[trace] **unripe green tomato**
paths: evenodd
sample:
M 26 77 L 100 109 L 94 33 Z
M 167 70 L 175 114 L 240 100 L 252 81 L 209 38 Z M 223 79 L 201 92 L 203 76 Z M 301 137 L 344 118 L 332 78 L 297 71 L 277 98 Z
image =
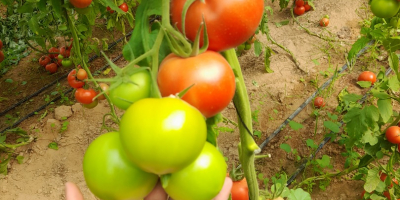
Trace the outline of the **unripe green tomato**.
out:
M 98 99 L 95 99 L 92 103 L 86 104 L 82 104 L 82 106 L 86 108 L 91 109 L 97 106 L 98 104 Z
M 397 13 L 400 9 L 400 2 L 396 0 L 372 0 L 370 7 L 373 14 L 378 17 L 383 18 L 390 18 L 396 15 Z
M 136 166 L 129 162 L 121 145 L 119 132 L 110 132 L 99 136 L 90 144 L 85 153 L 83 161 L 83 170 L 86 183 L 92 193 L 101 199 L 108 200 L 142 199 L 150 193 L 158 181 L 158 176 L 150 173 L 144 172 Z
M 237 46 L 237 52 L 242 52 L 245 48 L 245 44 L 240 44 L 242 45 Z
M 70 59 L 63 59 L 62 62 L 61 61 L 63 67 L 68 67 L 72 66 L 73 63 L 72 62 Z

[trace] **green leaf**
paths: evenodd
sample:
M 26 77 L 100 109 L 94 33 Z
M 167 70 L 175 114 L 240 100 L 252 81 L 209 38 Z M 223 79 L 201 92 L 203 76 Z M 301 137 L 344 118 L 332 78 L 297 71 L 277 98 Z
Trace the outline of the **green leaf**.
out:
M 61 16 L 61 1 L 59 0 L 51 0 L 51 3 L 55 14 L 59 19 Z
M 361 158 L 358 166 L 359 169 L 364 167 L 368 166 L 370 162 L 371 162 L 375 159 L 370 155 L 365 155 L 365 156 Z
M 400 83 L 397 77 L 395 76 L 391 76 L 388 81 L 388 84 L 389 88 L 395 92 L 398 92 L 400 88 Z
M 372 83 L 369 81 L 358 81 L 357 83 L 360 87 L 364 88 L 368 88 L 371 87 Z
M 271 48 L 267 46 L 266 45 L 265 50 L 264 57 L 265 55 L 264 62 L 265 69 L 267 73 L 271 73 L 275 72 L 270 68 L 270 61 L 271 63 L 270 57 L 272 56 L 272 52 L 273 52 Z
M 311 200 L 311 198 L 310 194 L 306 192 L 302 189 L 301 188 L 297 188 L 296 190 L 291 189 L 290 192 L 290 194 L 288 196 L 288 200 Z
M 298 123 L 294 121 L 290 121 L 289 124 L 292 129 L 295 130 L 295 131 L 300 129 L 303 128 L 303 125 Z
M 58 150 L 58 143 L 54 142 L 50 142 L 52 143 L 49 143 L 48 148 L 56 150 Z
M 257 57 L 261 55 L 262 51 L 262 46 L 261 41 L 260 43 L 257 39 L 254 43 L 254 52 Z
M 395 72 L 397 77 L 399 77 L 399 76 L 398 73 L 399 75 L 398 69 L 399 71 L 399 59 L 398 55 L 394 52 L 393 52 L 389 54 L 389 65 L 394 72 Z
M 383 44 L 385 48 L 388 52 L 395 52 L 395 51 L 400 49 L 400 38 L 396 37 L 398 38 L 393 37 L 391 38 L 389 38 L 385 40 L 383 40 Z M 393 60 L 394 62 L 394 59 Z
M 289 20 L 285 20 L 280 22 L 275 22 L 275 24 L 277 28 L 281 27 L 285 25 L 288 25 L 289 24 Z
M 390 99 L 390 95 L 389 95 L 385 92 L 380 91 L 375 89 L 371 90 L 371 92 L 373 96 L 378 98 L 381 99 Z
M 19 156 L 16 157 L 18 163 L 21 164 L 23 163 L 24 159 L 24 157 L 19 155 Z
M 352 46 L 351 50 L 349 52 L 347 58 L 351 63 L 353 63 L 355 56 L 356 58 L 357 53 L 367 45 L 370 40 L 370 39 L 364 36 L 360 38 L 359 38 Z
M 385 100 L 379 99 L 377 102 L 378 108 L 384 123 L 388 122 L 388 121 L 392 115 L 393 114 L 393 110 L 390 98 Z
M 207 118 L 206 122 L 207 126 L 207 141 L 212 144 L 212 145 L 217 146 L 217 138 L 219 134 L 219 129 L 217 128 L 217 124 L 222 121 L 223 121 L 222 115 L 219 112 L 218 114 L 210 118 Z
M 342 101 L 355 102 L 356 102 L 362 98 L 362 95 L 359 95 L 351 93 L 352 94 L 347 94 L 343 96 L 342 97 Z
M 324 127 L 328 128 L 330 130 L 335 133 L 339 133 L 340 131 L 340 127 L 338 126 L 339 125 L 331 121 L 324 121 Z
M 378 143 L 378 139 L 377 136 L 374 136 L 372 131 L 368 130 L 367 130 L 365 134 L 362 137 L 362 142 L 364 143 L 368 143 L 373 146 L 374 145 Z
M 25 4 L 19 7 L 18 7 L 17 11 L 20 13 L 33 13 L 33 12 L 36 7 L 36 3 L 34 3 L 26 2 Z
M 316 145 L 314 141 L 315 140 L 309 139 L 307 139 L 306 142 L 307 146 L 313 149 L 317 149 L 318 147 L 317 143 Z
M 27 82 L 26 81 L 22 81 L 21 85 L 26 85 Z
M 330 157 L 326 155 L 323 155 L 321 159 L 318 159 L 316 160 L 318 164 L 321 168 L 325 168 L 330 167 Z
M 257 130 L 255 130 L 253 134 L 259 138 L 261 138 L 262 132 Z
M 378 159 L 382 159 L 384 155 L 384 154 L 382 151 L 378 151 L 376 154 L 376 156 Z
M 288 153 L 292 152 L 291 151 L 291 148 L 289 144 L 284 143 L 280 145 L 280 148 L 287 152 Z
M 8 83 L 13 83 L 13 80 L 11 79 L 6 79 L 5 82 Z
M 312 61 L 316 66 L 320 65 L 319 61 L 315 59 L 312 59 Z
M 378 168 L 373 168 L 368 171 L 368 174 L 366 178 L 366 183 L 365 181 L 364 187 L 365 191 L 369 193 L 375 190 L 378 185 L 381 181 L 378 174 L 379 173 Z

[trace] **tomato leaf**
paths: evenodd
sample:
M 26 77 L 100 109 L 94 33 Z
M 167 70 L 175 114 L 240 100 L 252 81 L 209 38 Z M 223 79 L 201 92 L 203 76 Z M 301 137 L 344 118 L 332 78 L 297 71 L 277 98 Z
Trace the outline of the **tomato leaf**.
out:
M 368 175 L 367 175 L 365 184 L 364 185 L 364 189 L 369 193 L 375 190 L 378 185 L 381 181 L 378 174 L 379 172 L 378 168 L 373 168 L 368 171 Z
M 310 139 L 307 139 L 306 142 L 307 146 L 308 146 L 313 149 L 317 149 L 318 147 L 317 143 L 316 145 L 314 141 L 315 140 Z
M 357 83 L 360 87 L 364 88 L 368 88 L 371 87 L 372 83 L 369 81 L 358 81 Z
M 275 72 L 270 68 L 270 58 L 272 55 L 272 49 L 270 47 L 266 46 L 265 48 L 265 52 L 264 54 L 265 56 L 264 61 L 265 69 L 267 73 L 271 73 Z
M 340 131 L 340 127 L 338 126 L 339 125 L 331 121 L 324 121 L 324 127 L 328 128 L 330 130 L 335 133 L 339 133 Z
M 393 113 L 393 109 L 392 107 L 391 100 L 389 99 L 384 100 L 380 99 L 377 102 L 378 108 L 382 118 L 385 123 L 390 119 Z
M 391 52 L 395 52 L 395 51 L 400 49 L 400 38 L 396 38 L 392 37 L 382 41 L 385 48 L 389 53 Z
M 390 95 L 389 95 L 385 92 L 384 92 L 377 90 L 373 89 L 372 91 L 371 89 L 371 92 L 373 96 L 383 100 L 386 99 L 390 99 Z
M 16 158 L 17 162 L 20 164 L 22 164 L 24 160 L 24 156 L 18 155 Z
M 257 39 L 254 43 L 254 52 L 257 57 L 261 55 L 262 51 L 262 46 L 261 41 L 260 43 Z
M 370 155 L 366 155 L 361 158 L 359 163 L 358 168 L 362 168 L 368 166 L 369 164 L 370 163 L 374 160 L 372 156 Z
M 291 148 L 289 144 L 284 143 L 280 145 L 280 148 L 287 152 L 288 153 L 292 152 L 291 151 Z
M 397 77 L 395 76 L 391 76 L 388 81 L 388 84 L 389 88 L 395 92 L 398 92 L 400 88 L 400 83 Z
M 296 190 L 291 189 L 290 192 L 290 194 L 288 196 L 288 200 L 311 200 L 311 198 L 310 194 L 306 192 L 302 189 L 301 188 L 297 188 Z
M 389 56 L 389 65 L 394 72 L 395 72 L 397 77 L 399 77 L 399 71 L 398 73 L 399 66 L 398 68 L 399 64 L 399 58 L 396 53 L 392 52 L 394 53 L 390 53 Z
M 303 125 L 298 123 L 294 121 L 290 121 L 289 124 L 292 129 L 295 130 L 295 131 L 300 129 L 303 128 Z
M 367 130 L 362 137 L 361 141 L 364 143 L 368 143 L 373 146 L 374 145 L 378 143 L 378 138 L 375 136 L 374 136 L 372 131 L 368 130 Z
M 58 143 L 54 142 L 50 142 L 52 143 L 49 143 L 48 148 L 56 150 L 58 150 Z
M 289 20 L 285 20 L 280 22 L 275 22 L 275 24 L 277 28 L 281 27 L 285 25 L 288 25 L 289 24 Z
M 59 19 L 61 16 L 61 1 L 57 0 L 51 0 L 51 3 L 55 14 Z
M 356 56 L 358 52 L 366 46 L 370 40 L 370 39 L 364 36 L 360 38 L 353 44 L 351 49 L 348 54 L 347 58 L 351 64 L 352 63 L 353 63 Z
M 0 164 L 0 174 L 7 175 L 8 171 L 8 167 L 7 167 L 9 162 L 11 158 L 10 156 L 6 159 L 1 161 Z
M 219 134 L 219 130 L 217 127 L 218 123 L 219 123 L 223 121 L 222 115 L 219 113 L 213 117 L 207 118 L 206 122 L 207 126 L 207 141 L 212 144 L 212 145 L 217 146 L 217 138 Z

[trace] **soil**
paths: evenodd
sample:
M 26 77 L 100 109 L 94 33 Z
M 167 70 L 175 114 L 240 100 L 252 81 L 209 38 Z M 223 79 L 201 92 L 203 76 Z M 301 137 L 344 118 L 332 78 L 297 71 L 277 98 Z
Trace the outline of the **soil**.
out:
M 272 36 L 276 42 L 285 46 L 292 52 L 300 65 L 295 64 L 289 54 L 267 40 L 266 36 L 256 35 L 259 40 L 273 49 L 274 53 L 271 58 L 271 68 L 275 73 L 266 73 L 263 55 L 256 57 L 252 50 L 243 53 L 239 58 L 250 99 L 255 121 L 253 125 L 254 130 L 260 131 L 261 135 L 254 138 L 259 145 L 302 104 L 320 86 L 333 74 L 331 70 L 342 67 L 346 62 L 345 57 L 351 46 L 358 38 L 363 18 L 367 16 L 367 0 L 339 0 L 334 2 L 326 0 L 315 1 L 315 9 L 297 18 L 302 25 L 312 32 L 337 41 L 331 42 L 309 34 L 293 21 L 289 8 L 279 12 L 278 2 L 272 3 L 268 0 L 267 5 L 273 8 L 274 14 L 270 18 L 269 26 Z M 82 158 L 87 147 L 98 135 L 108 132 L 102 128 L 103 115 L 111 111 L 105 100 L 93 109 L 85 109 L 73 102 L 73 96 L 68 95 L 69 99 L 62 102 L 58 101 L 35 115 L 22 122 L 19 126 L 36 139 L 28 145 L 18 148 L 14 154 L 24 157 L 22 165 L 14 159 L 8 164 L 8 175 L 0 177 L 0 199 L 32 199 L 64 199 L 64 184 L 68 181 L 75 182 L 80 188 L 86 200 L 96 199 L 86 186 L 82 170 Z M 307 158 L 311 152 L 305 141 L 312 138 L 319 145 L 327 132 L 322 123 L 329 113 L 335 113 L 335 109 L 338 104 L 337 95 L 344 87 L 350 92 L 363 94 L 367 91 L 358 87 L 355 82 L 358 74 L 365 69 L 376 72 L 380 69 L 364 61 L 369 57 L 366 55 L 352 68 L 339 77 L 329 89 L 321 91 L 319 96 L 325 97 L 326 105 L 320 112 L 321 116 L 319 122 L 312 114 L 314 109 L 311 103 L 293 120 L 305 126 L 296 131 L 287 126 L 262 150 L 262 154 L 271 154 L 270 158 L 256 159 L 256 169 L 266 177 L 271 177 L 277 173 L 284 172 L 290 176 L 300 165 L 297 155 L 301 158 Z M 36 62 L 40 54 L 32 53 L 0 78 L 0 97 L 7 97 L 7 101 L 0 101 L 0 111 L 4 110 L 69 71 L 69 68 L 49 76 Z M 363 189 L 363 182 L 351 180 L 351 175 L 335 178 L 324 191 L 316 185 L 309 185 L 313 200 L 335 200 L 358 199 Z M 219 126 L 236 129 L 232 132 L 222 132 L 218 139 L 218 145 L 228 159 L 228 166 L 238 165 L 237 145 L 239 141 L 238 131 L 232 123 L 222 124 Z M 52 92 L 57 91 L 61 94 L 69 85 L 63 79 L 58 85 L 50 88 L 38 96 L 7 113 L 14 118 L 23 117 L 45 103 L 46 95 L 53 97 Z M 341 154 L 345 149 L 334 141 L 327 143 L 316 156 L 317 160 L 327 154 L 331 160 L 332 169 L 327 171 L 343 170 L 345 158 Z M 236 112 L 232 103 L 222 114 L 225 118 L 237 122 Z M 118 32 L 92 31 L 97 38 L 110 37 L 119 38 Z M 326 14 L 330 16 L 330 25 L 326 28 L 319 27 L 319 19 Z M 287 153 L 279 147 L 284 142 L 298 151 L 296 155 Z M 94 72 L 105 64 L 104 58 L 99 58 L 91 63 Z M 107 53 L 112 59 L 121 53 L 122 43 Z M 0 115 L 0 130 L 8 126 L 9 119 Z M 296 181 L 301 182 L 303 176 L 311 175 L 312 171 L 307 170 L 297 177 Z M 58 142 L 58 150 L 47 148 L 50 142 Z M 278 28 L 274 23 L 289 20 L 289 24 Z M 112 120 L 105 118 L 106 125 L 116 127 Z M 127 62 L 121 59 L 115 63 L 119 66 L 124 66 Z M 14 83 L 5 83 L 7 78 L 12 78 Z M 60 133 L 62 125 L 68 129 Z M 22 81 L 29 83 L 21 86 Z M 118 111 L 119 116 L 123 113 Z

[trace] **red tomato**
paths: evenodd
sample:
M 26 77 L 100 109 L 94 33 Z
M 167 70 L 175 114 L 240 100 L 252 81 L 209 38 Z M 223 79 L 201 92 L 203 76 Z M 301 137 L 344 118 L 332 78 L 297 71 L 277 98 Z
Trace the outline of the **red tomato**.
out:
M 249 200 L 249 198 L 248 187 L 246 178 L 243 179 L 239 181 L 234 181 L 232 186 L 231 191 L 232 200 Z
M 87 72 L 83 69 L 79 69 L 77 75 L 76 76 L 78 80 L 84 80 L 88 78 L 88 76 Z
M 235 83 L 235 76 L 229 64 L 219 53 L 212 51 L 207 51 L 194 57 L 184 58 L 179 57 L 174 54 L 169 55 L 161 62 L 157 79 L 160 91 L 163 97 L 176 94 L 193 85 L 189 90 L 182 98 L 182 99 L 198 109 L 207 118 L 214 116 L 228 106 L 234 95 L 236 86 Z
M 119 7 L 122 11 L 127 12 L 128 10 L 128 6 L 124 1 L 124 3 L 119 6 Z
M 61 59 L 57 57 L 58 58 L 55 58 L 54 62 L 60 67 L 62 67 L 62 63 L 63 59 Z
M 387 129 L 385 135 L 386 133 L 386 137 L 388 141 L 394 144 L 400 144 L 400 127 L 396 126 L 392 126 Z
M 314 107 L 317 108 L 321 108 L 325 106 L 325 103 L 323 98 L 321 97 L 316 97 L 314 101 Z
M 45 69 L 51 73 L 52 74 L 56 72 L 58 67 L 57 66 L 55 63 L 51 63 L 47 65 L 46 65 Z
M 109 87 L 109 85 L 105 83 L 99 83 L 100 88 L 104 91 L 106 91 L 106 94 L 109 94 L 109 92 L 107 91 Z M 102 100 L 106 99 L 104 95 L 102 95 L 97 98 L 98 100 Z
M 324 17 L 324 18 L 321 19 L 319 24 L 321 25 L 319 26 L 326 27 L 329 25 L 329 19 Z
M 67 80 L 68 78 L 68 82 L 70 86 L 77 89 L 77 88 L 81 88 L 86 84 L 82 81 L 80 81 L 76 79 L 76 71 L 74 68 L 68 75 Z
M 70 0 L 70 3 L 76 8 L 84 8 L 88 7 L 91 4 L 92 0 Z
M 388 197 L 386 198 L 390 200 L 391 199 L 390 194 L 388 191 L 384 191 L 383 194 L 385 197 Z
M 358 81 L 368 81 L 372 83 L 373 84 L 375 83 L 377 78 L 375 74 L 373 72 L 367 71 L 365 71 L 361 73 L 358 78 Z
M 3 43 L 1 39 L 0 41 L 0 51 L 2 49 L 3 45 Z
M 44 67 L 51 62 L 51 61 L 50 57 L 45 55 L 46 56 L 42 56 L 39 60 L 39 64 Z
M 305 4 L 306 3 L 302 0 L 296 0 L 295 4 L 296 4 L 297 7 L 304 6 Z
M 112 10 L 109 6 L 105 9 L 107 9 L 107 11 L 111 13 L 111 14 L 115 12 L 116 11 Z
M 211 0 L 206 2 L 196 1 L 195 0 L 188 10 L 186 17 L 185 28 L 186 36 L 193 42 L 202 21 L 202 16 L 204 16 L 205 24 L 207 25 L 207 29 L 209 42 L 209 50 L 220 51 L 236 47 L 243 43 L 253 35 L 257 28 L 262 18 L 264 10 L 264 0 Z M 172 23 L 178 27 L 181 31 L 182 25 L 182 19 L 181 19 L 183 7 L 186 1 L 187 0 L 171 0 L 171 17 Z M 202 36 L 199 44 L 203 44 Z
M 311 6 L 307 3 L 309 2 L 305 2 L 304 9 L 305 7 L 305 11 L 307 11 L 311 10 Z
M 59 55 L 58 52 L 59 54 L 59 49 L 55 47 L 52 47 L 47 51 L 52 54 L 47 55 L 49 56 L 49 57 L 53 59 L 54 58 L 55 58 Z M 53 54 L 56 53 L 58 54 Z
M 65 58 L 69 58 L 70 56 L 70 48 L 66 46 L 62 47 L 61 47 L 59 52 L 60 52 L 61 55 Z
M 93 98 L 97 95 L 96 91 L 90 88 L 91 89 L 78 88 L 75 93 L 75 97 L 78 102 L 84 104 L 89 104 L 93 102 Z
M 3 62 L 3 61 L 5 58 L 4 54 L 1 50 L 0 53 L 0 63 Z
M 296 6 L 294 9 L 294 13 L 299 16 L 304 14 L 305 12 L 305 7 L 303 6 Z
M 400 144 L 398 144 L 398 150 L 400 153 Z

